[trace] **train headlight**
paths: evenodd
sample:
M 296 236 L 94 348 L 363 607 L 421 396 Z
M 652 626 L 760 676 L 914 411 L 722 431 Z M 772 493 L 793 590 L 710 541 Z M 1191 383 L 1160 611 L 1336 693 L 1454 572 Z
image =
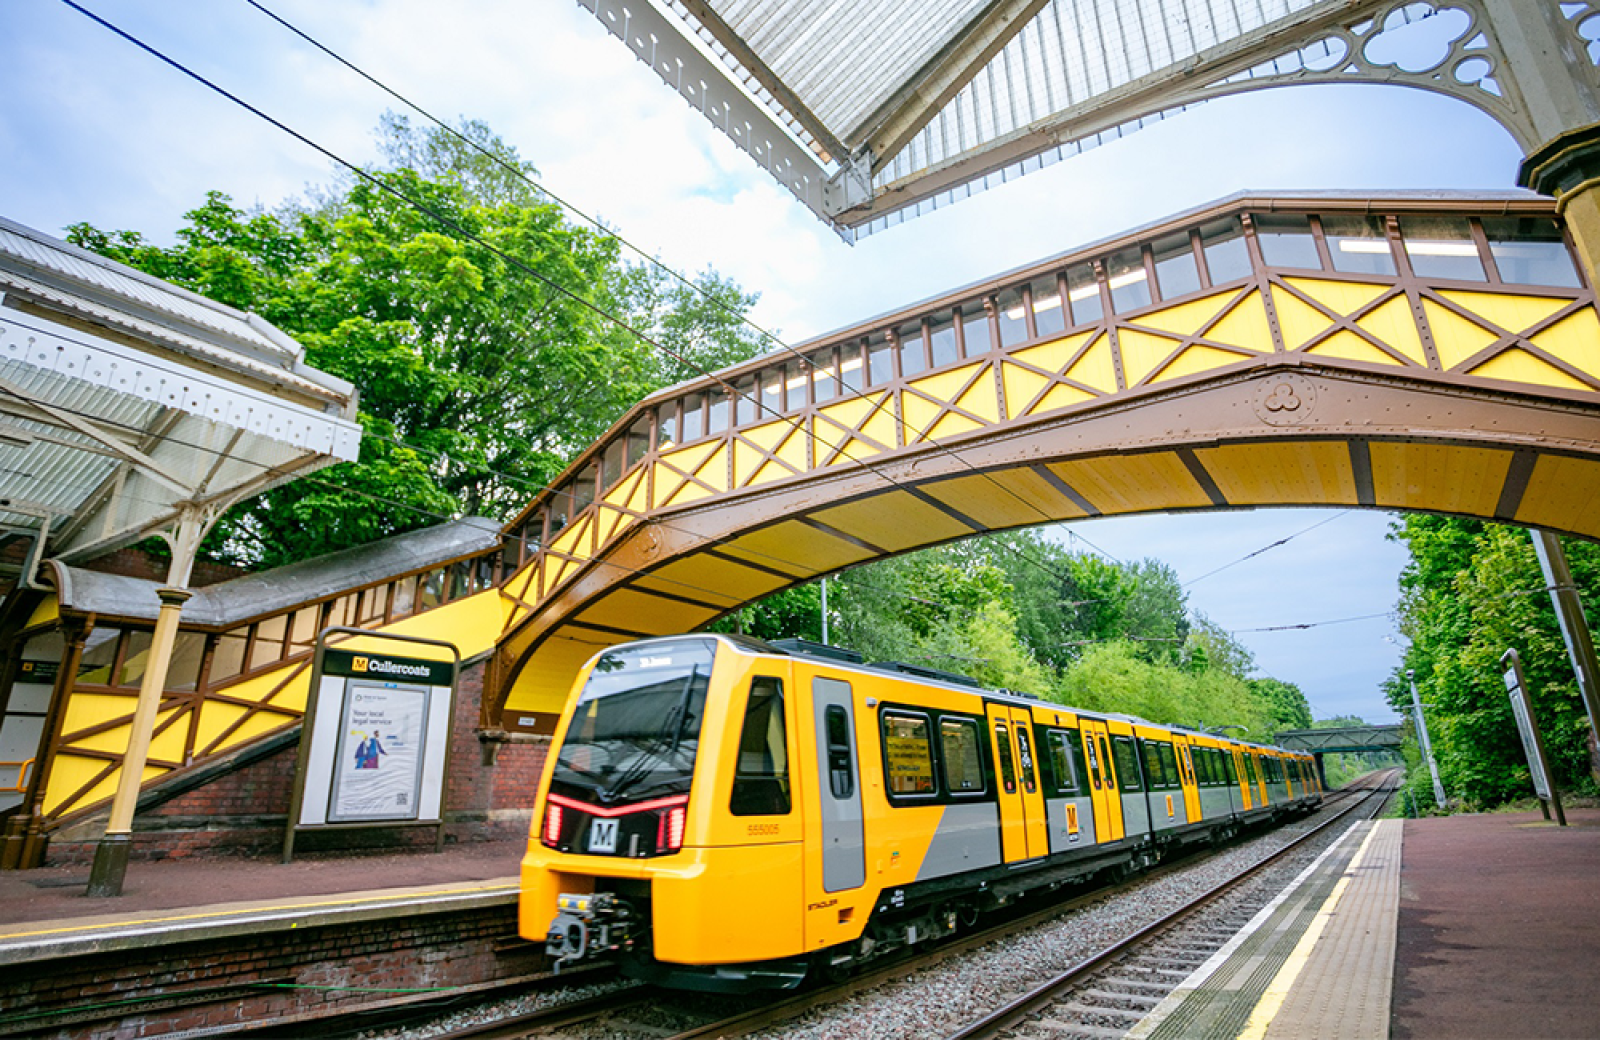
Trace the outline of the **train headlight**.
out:
M 564 814 L 562 806 L 553 802 L 547 802 L 543 833 L 543 844 L 553 848 L 557 846 L 560 838 Z

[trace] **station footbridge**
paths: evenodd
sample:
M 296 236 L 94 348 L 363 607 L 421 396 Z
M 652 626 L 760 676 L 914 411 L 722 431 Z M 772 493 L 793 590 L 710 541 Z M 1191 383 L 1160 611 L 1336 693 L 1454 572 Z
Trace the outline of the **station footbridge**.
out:
M 28 324 L 122 345 L 141 335 L 170 354 L 178 318 L 194 351 L 219 334 L 243 357 L 226 363 L 280 396 L 281 427 L 175 400 L 93 450 L 114 460 L 85 489 L 79 512 L 46 531 L 38 510 L 9 518 L 40 550 L 0 609 L 0 733 L 30 733 L 34 748 L 0 770 L 0 866 L 36 863 L 46 837 L 96 832 L 119 789 L 149 808 L 294 742 L 306 706 L 315 633 L 335 625 L 447 639 L 464 658 L 486 764 L 501 740 L 539 741 L 555 727 L 578 666 L 599 649 L 633 638 L 690 631 L 767 594 L 868 561 L 989 532 L 1096 516 L 1287 506 L 1427 510 L 1600 539 L 1600 325 L 1592 282 L 1600 252 L 1600 86 L 1592 51 L 1600 9 L 1582 2 L 1281 0 L 1245 5 L 1148 0 L 950 0 L 912 21 L 888 4 L 795 5 L 789 19 L 743 1 L 621 5 L 595 0 L 601 22 L 848 239 L 1226 92 L 1307 82 L 1397 83 L 1453 95 L 1490 113 L 1524 146 L 1523 191 L 1239 194 L 896 309 L 806 343 L 664 390 L 639 403 L 509 524 L 466 520 L 190 593 L 88 568 L 89 546 L 114 547 L 162 525 L 191 551 L 204 519 L 233 499 L 348 454 L 354 393 L 303 369 L 295 345 L 249 316 L 209 309 L 93 260 L 126 298 L 29 295 L 0 338 L 15 383 L 58 356 L 31 356 Z M 159 453 L 232 436 L 261 439 L 267 461 L 218 497 L 192 452 L 177 472 Z M 1455 26 L 1426 69 L 1384 62 L 1386 35 L 1429 24 Z M 127 482 L 163 489 L 161 516 L 112 516 Z M 0 430 L 0 448 L 39 452 L 70 435 Z

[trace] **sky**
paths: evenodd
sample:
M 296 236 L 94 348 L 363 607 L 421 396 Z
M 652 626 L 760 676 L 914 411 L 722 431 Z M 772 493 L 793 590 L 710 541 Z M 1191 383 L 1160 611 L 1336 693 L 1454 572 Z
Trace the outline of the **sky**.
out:
M 847 246 L 641 64 L 572 0 L 361 0 L 262 0 L 263 4 L 416 103 L 445 119 L 481 119 L 538 167 L 544 186 L 683 272 L 715 269 L 761 295 L 751 317 L 791 344 L 1241 190 L 1461 188 L 1512 188 L 1520 153 L 1509 134 L 1475 107 L 1428 91 L 1375 85 L 1298 86 L 1212 102 L 1052 167 Z M 55 0 L 4 0 L 0 16 L 0 215 L 52 234 L 79 220 L 166 243 L 208 190 L 224 191 L 240 206 L 272 206 L 333 179 L 330 160 Z M 1405 549 L 1385 536 L 1394 518 L 1372 511 L 1265 510 L 1092 520 L 1056 528 L 1057 536 L 1125 561 L 1154 557 L 1174 567 L 1196 609 L 1239 637 L 1264 673 L 1300 685 L 1319 718 L 1344 713 L 1391 721 L 1378 685 L 1395 669 L 1401 643 L 1392 616 Z M 239 0 L 75 0 L 343 158 L 376 162 L 375 129 L 383 112 L 403 106 Z M 1208 573 L 1287 537 L 1288 542 L 1207 577 Z M 1283 631 L 1250 631 L 1326 620 L 1340 623 Z

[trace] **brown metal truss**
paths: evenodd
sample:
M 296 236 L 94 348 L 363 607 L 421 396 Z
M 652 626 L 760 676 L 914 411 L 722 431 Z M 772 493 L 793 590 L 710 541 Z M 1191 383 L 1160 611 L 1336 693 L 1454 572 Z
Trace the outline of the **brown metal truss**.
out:
M 771 591 L 870 559 L 1005 527 L 1139 510 L 1125 491 L 1083 485 L 1064 475 L 1081 463 L 1112 456 L 1183 476 L 1187 490 L 1158 509 L 1244 508 L 1266 503 L 1231 499 L 1215 453 L 1234 444 L 1337 442 L 1350 505 L 1437 510 L 1510 519 L 1518 515 L 1541 459 L 1596 459 L 1600 370 L 1533 340 L 1594 313 L 1591 287 L 1505 283 L 1480 217 L 1553 218 L 1549 200 L 1507 193 L 1490 198 L 1309 196 L 1231 199 L 943 296 L 657 396 L 636 407 L 507 529 L 527 547 L 529 564 L 505 583 L 517 603 L 498 650 L 496 699 L 501 706 L 545 641 L 582 635 L 584 644 L 665 632 L 643 619 L 619 625 L 623 590 L 702 608 L 692 627 Z M 1510 461 L 1490 507 L 1398 503 L 1373 451 L 1393 454 L 1393 444 L 1509 451 Z M 1460 248 L 1478 258 L 1484 277 L 1466 280 L 1418 276 L 1411 268 L 1402 220 L 1449 217 L 1471 230 Z M 1335 271 L 1324 216 L 1380 217 L 1393 275 Z M 1320 266 L 1276 268 L 1265 263 L 1256 217 L 1300 216 Z M 1065 313 L 1073 272 L 1092 269 L 1098 314 L 1041 335 L 1034 286 L 1052 286 Z M 1236 219 L 1250 260 L 1245 276 L 1214 281 L 1201 230 Z M 1187 234 L 1198 288 L 1162 298 L 1152 243 Z M 877 496 L 925 509 L 929 532 L 912 544 L 871 534 Z M 1142 259 L 1149 302 L 1119 307 L 1106 261 L 1135 248 Z M 1552 374 L 1540 386 L 1468 373 L 1511 355 Z M 618 438 L 649 430 L 648 447 L 610 480 L 596 463 Z M 775 529 L 814 532 L 819 552 L 752 550 L 753 534 Z M 1492 297 L 1519 300 L 1542 312 L 1514 328 L 1468 305 Z M 956 336 L 955 358 L 933 366 L 933 333 L 950 328 Z M 547 523 L 554 502 L 589 501 L 564 527 Z M 690 557 L 721 569 L 725 584 L 686 577 Z M 959 480 L 1003 502 L 966 504 L 954 491 Z M 874 350 L 895 359 L 891 377 L 873 380 Z M 705 432 L 715 402 L 724 410 L 727 427 Z M 761 407 L 741 406 L 728 389 L 746 389 Z M 1411 337 L 1377 334 L 1403 318 Z M 1246 338 L 1239 330 L 1249 307 L 1259 329 Z M 902 372 L 898 357 L 909 350 L 917 362 Z M 1565 529 L 1591 538 L 1600 533 L 1571 523 Z M 1462 326 L 1482 340 L 1465 350 Z M 1201 400 L 1223 421 L 1194 413 Z

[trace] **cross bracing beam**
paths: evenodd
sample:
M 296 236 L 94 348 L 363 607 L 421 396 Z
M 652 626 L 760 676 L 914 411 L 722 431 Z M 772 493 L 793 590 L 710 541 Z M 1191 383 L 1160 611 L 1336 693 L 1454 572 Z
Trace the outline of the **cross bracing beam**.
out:
M 1600 539 L 1600 319 L 1547 199 L 1508 191 L 1489 196 L 1423 192 L 1378 199 L 1339 194 L 1234 198 L 1023 268 L 653 396 L 635 409 L 508 529 L 526 558 L 503 589 L 513 603 L 495 671 L 503 704 L 536 727 L 552 719 L 572 672 L 594 649 L 633 637 L 688 631 L 767 593 L 873 559 L 990 531 L 1093 516 L 1155 511 L 1325 505 L 1435 511 L 1534 525 Z

